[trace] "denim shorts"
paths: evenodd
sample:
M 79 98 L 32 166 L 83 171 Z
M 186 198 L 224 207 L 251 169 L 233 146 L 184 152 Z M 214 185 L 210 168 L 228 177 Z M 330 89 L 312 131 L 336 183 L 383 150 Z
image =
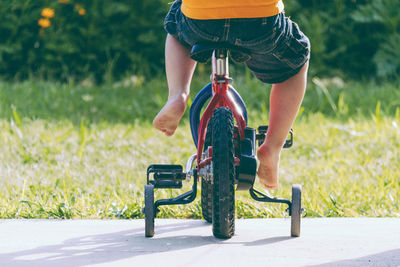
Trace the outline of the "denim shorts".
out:
M 167 32 L 178 40 L 183 45 L 189 48 L 198 43 L 224 43 L 238 47 L 244 50 L 250 55 L 250 59 L 244 62 L 257 78 L 265 83 L 280 83 L 297 74 L 304 65 L 309 60 L 310 54 L 310 44 L 309 40 L 300 30 L 297 24 L 293 22 L 282 13 L 274 16 L 261 18 L 245 18 L 225 19 L 203 20 L 192 19 L 185 16 L 181 11 L 181 0 L 176 0 L 172 5 L 164 21 L 164 27 Z

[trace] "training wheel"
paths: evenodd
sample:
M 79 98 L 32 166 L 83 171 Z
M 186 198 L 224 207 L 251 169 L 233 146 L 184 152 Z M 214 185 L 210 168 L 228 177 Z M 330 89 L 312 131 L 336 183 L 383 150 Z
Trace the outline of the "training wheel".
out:
M 294 237 L 298 237 L 300 236 L 300 232 L 301 212 L 301 193 L 302 189 L 301 185 L 295 184 L 293 185 L 292 186 L 292 194 L 291 215 L 291 236 Z
M 154 203 L 154 185 L 145 185 L 145 206 L 144 210 L 145 218 L 145 236 L 148 237 L 153 237 L 154 235 L 154 220 L 155 216 Z

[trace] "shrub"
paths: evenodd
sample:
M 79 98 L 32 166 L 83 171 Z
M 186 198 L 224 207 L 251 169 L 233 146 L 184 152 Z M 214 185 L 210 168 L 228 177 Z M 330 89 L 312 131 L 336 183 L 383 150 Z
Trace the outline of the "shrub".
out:
M 0 73 L 10 77 L 26 78 L 29 74 L 42 76 L 44 78 L 61 78 L 66 79 L 84 78 L 88 75 L 93 75 L 98 82 L 105 78 L 120 77 L 127 72 L 140 73 L 149 73 L 160 68 L 163 57 L 163 42 L 164 36 L 162 27 L 163 15 L 168 7 L 166 1 L 119 0 L 121 1 L 87 0 L 61 0 L 57 1 L 43 0 L 30 1 L 26 0 L 15 0 L 11 1 L 2 1 L 0 5 L 0 13 L 3 19 L 0 23 Z M 49 10 L 52 15 L 48 17 Z
M 24 79 L 30 76 L 68 80 L 91 78 L 96 81 L 119 79 L 130 74 L 150 76 L 163 70 L 164 39 L 166 34 L 163 29 L 163 19 L 169 7 L 168 0 L 121 0 L 117 1 L 95 0 L 12 0 L 0 2 L 0 37 L 0 76 L 11 78 Z M 312 50 L 310 71 L 314 76 L 345 76 L 355 78 L 369 78 L 373 77 L 398 79 L 400 70 L 400 53 L 397 47 L 400 40 L 400 16 L 398 10 L 398 0 L 338 0 L 328 1 L 306 0 L 284 0 L 286 13 L 296 21 L 311 40 Z
M 398 10 L 398 0 L 342 0 L 326 1 L 304 0 L 285 0 L 287 14 L 292 16 L 306 34 L 310 37 L 312 50 L 311 69 L 314 75 L 345 75 L 353 78 L 368 77 L 385 77 L 398 78 L 400 61 L 400 56 L 398 48 L 400 17 Z

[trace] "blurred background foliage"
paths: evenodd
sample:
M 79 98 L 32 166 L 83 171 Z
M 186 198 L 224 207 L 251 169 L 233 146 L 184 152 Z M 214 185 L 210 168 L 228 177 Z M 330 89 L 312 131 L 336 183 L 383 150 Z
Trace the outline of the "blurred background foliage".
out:
M 0 22 L 0 73 L 4 76 L 11 78 L 24 79 L 31 76 L 66 80 L 71 79 L 84 79 L 90 77 L 97 81 L 113 78 L 118 78 L 129 73 L 137 73 L 146 74 L 162 68 L 164 34 L 162 26 L 164 14 L 168 8 L 168 3 L 164 1 L 152 0 L 148 1 L 132 0 L 107 1 L 103 0 L 33 0 L 13 0 L 11 1 L 0 1 L 0 13 L 2 18 Z M 54 11 L 53 16 L 47 17 L 43 9 L 50 9 Z M 50 25 L 43 24 L 39 26 L 40 19 L 49 21 Z
M 165 33 L 163 29 L 163 19 L 170 5 L 169 0 L 122 0 L 116 1 L 94 0 L 10 0 L 0 2 L 0 75 L 3 79 L 22 80 L 31 78 L 56 79 L 64 81 L 89 79 L 96 82 L 121 79 L 132 76 L 146 77 L 163 71 Z M 400 72 L 400 11 L 399 0 L 333 0 L 329 1 L 309 0 L 284 0 L 287 15 L 297 22 L 310 39 L 312 44 L 311 72 L 312 76 L 327 77 L 338 76 L 355 79 L 398 79 Z

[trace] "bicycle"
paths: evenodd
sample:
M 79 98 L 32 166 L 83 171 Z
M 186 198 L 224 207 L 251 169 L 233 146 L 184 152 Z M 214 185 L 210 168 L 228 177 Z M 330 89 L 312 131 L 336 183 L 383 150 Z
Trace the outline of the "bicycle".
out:
M 145 187 L 145 206 L 143 210 L 145 217 L 145 237 L 154 237 L 154 221 L 160 206 L 165 205 L 188 204 L 196 198 L 198 181 L 201 177 L 201 204 L 203 217 L 208 222 L 212 223 L 214 237 L 225 239 L 233 236 L 235 229 L 235 185 L 237 190 L 249 190 L 250 196 L 254 199 L 262 202 L 283 203 L 288 205 L 288 212 L 291 217 L 291 236 L 296 237 L 300 236 L 301 204 L 301 185 L 292 185 L 292 201 L 263 194 L 253 187 L 256 175 L 257 166 L 256 157 L 256 141 L 260 147 L 264 141 L 268 126 L 259 126 L 257 134 L 255 129 L 247 126 L 247 110 L 244 102 L 240 95 L 231 85 L 232 79 L 229 75 L 228 53 L 237 61 L 245 61 L 249 56 L 244 49 L 223 44 L 197 44 L 192 47 L 191 56 L 195 61 L 206 62 L 211 56 L 212 60 L 212 81 L 203 88 L 196 96 L 190 108 L 190 125 L 193 139 L 198 151 L 188 159 L 184 172 L 181 165 L 152 164 L 147 169 L 147 183 Z M 175 198 L 154 200 L 154 189 L 173 188 L 182 188 L 182 180 L 188 180 L 193 177 L 193 184 L 191 190 Z M 285 149 L 293 145 L 293 132 L 291 129 L 289 136 L 284 145 Z M 211 98 L 204 112 L 200 114 L 203 106 Z

